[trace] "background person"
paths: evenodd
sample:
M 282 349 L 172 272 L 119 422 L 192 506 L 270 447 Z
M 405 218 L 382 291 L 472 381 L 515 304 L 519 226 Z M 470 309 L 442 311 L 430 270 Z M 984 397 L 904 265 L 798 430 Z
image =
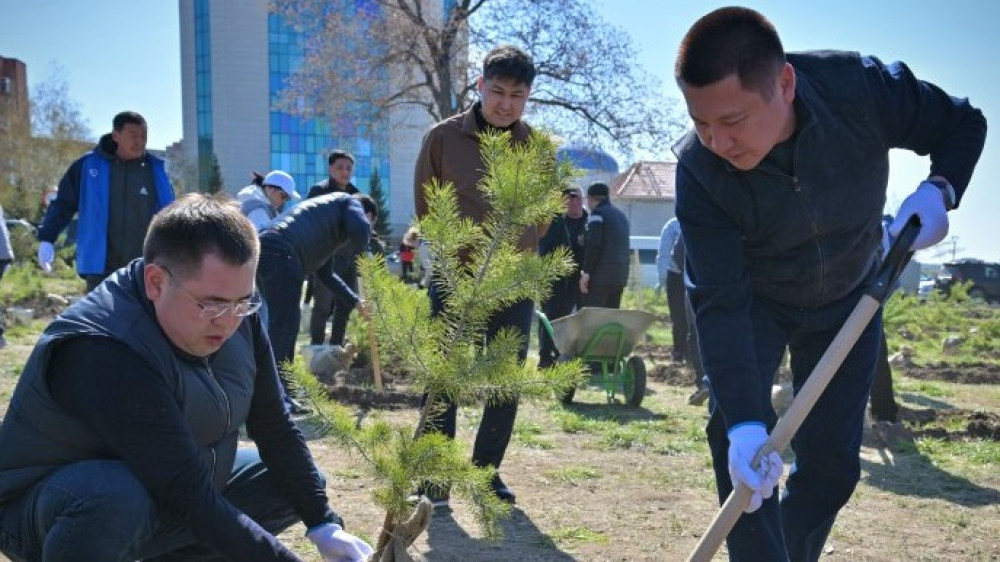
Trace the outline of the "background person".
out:
M 1 281 L 6 271 L 13 261 L 15 257 L 9 233 L 6 226 L 6 222 L 2 206 L 0 206 L 0 279 Z M 0 349 L 6 347 L 7 343 L 4 336 L 4 332 L 5 328 L 4 323 L 3 312 L 0 312 Z
M 673 148 L 677 156 L 677 209 L 687 252 L 687 277 L 705 369 L 710 382 L 712 411 L 707 430 L 720 501 L 728 496 L 736 479 L 753 491 L 751 502 L 726 539 L 731 560 L 818 560 L 840 508 L 849 500 L 860 477 L 859 455 L 865 411 L 882 333 L 881 312 L 875 314 L 790 443 L 796 459 L 780 500 L 772 494 L 783 471 L 778 453 L 767 455 L 757 471 L 750 464 L 776 422 L 770 399 L 773 379 L 787 347 L 795 390 L 799 390 L 862 296 L 877 269 L 881 218 L 886 196 L 890 148 L 903 148 L 931 156 L 929 176 L 902 204 L 890 231 L 895 236 L 910 217 L 917 214 L 923 226 L 912 248 L 923 249 L 940 241 L 948 231 L 947 211 L 955 208 L 971 177 L 985 140 L 986 123 L 979 109 L 927 82 L 918 80 L 906 66 L 851 52 L 825 51 L 786 54 L 777 32 L 765 16 L 746 8 L 730 7 L 713 11 L 693 24 L 680 45 L 674 73 L 695 128 Z
M 679 254 L 675 255 L 676 242 L 680 236 L 680 224 L 675 216 L 666 222 L 661 230 L 659 247 L 656 258 L 659 279 L 666 292 L 667 302 L 671 325 L 673 346 L 672 353 L 672 361 L 680 363 L 686 361 L 688 336 L 688 326 L 685 301 L 686 297 L 683 274 L 683 260 Z
M 165 170 L 164 161 L 146 152 L 147 123 L 140 114 L 126 110 L 114 116 L 112 132 L 103 136 L 93 150 L 85 154 L 70 166 L 60 181 L 55 199 L 49 204 L 38 232 L 39 245 L 38 262 L 45 271 L 51 271 L 55 253 L 54 242 L 76 215 L 78 216 L 76 239 L 76 265 L 78 274 L 86 281 L 86 291 L 90 291 L 108 275 L 142 254 L 143 240 L 153 215 L 174 200 L 174 192 Z
M 619 308 L 623 292 L 628 280 L 630 246 L 629 242 L 630 228 L 627 217 L 611 203 L 609 187 L 604 183 L 596 182 L 587 187 L 587 201 L 590 212 L 587 222 L 584 246 L 584 257 L 579 284 L 583 307 Z
M 419 244 L 419 232 L 414 228 L 409 228 L 401 240 L 398 251 L 401 265 L 401 279 L 406 283 L 411 282 L 414 276 L 414 265 L 417 251 Z
M 570 274 L 555 281 L 550 296 L 542 305 L 543 312 L 550 321 L 570 315 L 581 306 L 581 297 L 579 281 L 584 251 L 584 239 L 588 213 L 583 207 L 582 189 L 574 187 L 563 190 L 564 212 L 554 218 L 539 242 L 538 251 L 540 255 L 547 255 L 562 247 L 570 252 L 575 268 Z M 538 335 L 539 341 L 539 368 L 545 368 L 551 366 L 559 356 L 551 336 L 539 321 Z
M 310 318 L 310 344 L 315 345 L 322 345 L 325 340 L 328 321 L 331 325 L 329 344 L 343 346 L 348 322 L 354 305 L 345 301 L 339 301 L 323 282 L 312 275 L 309 278 L 309 288 L 313 302 Z M 351 183 L 355 161 L 353 155 L 340 149 L 331 152 L 328 158 L 328 178 L 312 186 L 307 195 L 307 199 L 333 193 L 359 194 L 359 190 Z M 337 253 L 331 259 L 331 269 L 354 293 L 358 292 L 358 276 L 355 258 Z
M 345 306 L 357 308 L 367 317 L 363 302 L 355 291 L 333 271 L 331 257 L 341 251 L 349 260 L 355 260 L 367 247 L 377 208 L 369 196 L 351 196 L 344 193 L 333 193 L 312 198 L 308 198 L 270 223 L 260 234 L 261 244 L 260 264 L 257 271 L 257 286 L 267 306 L 268 332 L 283 385 L 290 398 L 293 413 L 307 413 L 308 409 L 291 399 L 291 389 L 284 365 L 293 360 L 301 315 L 300 303 L 302 299 L 303 283 L 308 275 L 315 274 L 315 279 L 331 291 L 336 299 Z
M 262 229 L 279 214 L 287 202 L 300 200 L 300 195 L 296 192 L 294 179 L 287 173 L 281 170 L 270 171 L 266 176 L 255 176 L 254 182 L 240 190 L 237 194 L 236 199 L 240 204 L 241 211 L 251 222 L 258 231 Z
M 194 193 L 166 208 L 152 220 L 142 258 L 121 269 L 53 321 L 40 338 L 15 388 L 0 434 L 0 549 L 15 560 L 108 560 L 161 559 L 300 560 L 274 537 L 300 519 L 307 525 L 307 535 L 327 560 L 362 560 L 372 548 L 343 529 L 343 521 L 329 506 L 324 484 L 300 432 L 283 406 L 281 389 L 267 336 L 255 312 L 254 281 L 259 246 L 255 230 L 234 204 Z M 237 448 L 243 424 L 258 448 Z
M 493 48 L 484 58 L 482 74 L 476 81 L 481 100 L 468 110 L 434 125 L 423 139 L 414 172 L 414 199 L 418 219 L 429 213 L 424 188 L 432 178 L 453 184 L 457 192 L 461 217 L 482 223 L 491 207 L 477 186 L 486 168 L 480 151 L 479 134 L 488 131 L 509 131 L 514 143 L 526 143 L 532 130 L 521 118 L 529 97 L 536 70 L 531 56 L 512 45 Z M 490 466 L 499 469 L 510 440 L 517 411 L 517 400 L 502 403 L 486 403 L 473 449 L 472 462 L 479 467 Z M 533 303 L 527 298 L 497 311 L 489 321 L 486 338 L 491 339 L 503 328 L 515 330 L 524 340 L 518 356 L 523 363 L 527 356 L 529 335 L 532 324 Z M 455 437 L 457 404 L 449 403 L 445 411 L 428 422 L 450 438 Z M 497 473 L 492 482 L 492 489 L 500 500 L 515 503 L 515 495 Z M 429 290 L 432 314 L 439 314 L 444 308 L 444 296 L 436 283 L 432 281 Z M 538 232 L 529 228 L 522 234 L 519 244 L 520 250 L 537 251 Z M 441 491 L 421 490 L 417 493 L 428 492 L 436 506 L 447 502 L 447 494 Z

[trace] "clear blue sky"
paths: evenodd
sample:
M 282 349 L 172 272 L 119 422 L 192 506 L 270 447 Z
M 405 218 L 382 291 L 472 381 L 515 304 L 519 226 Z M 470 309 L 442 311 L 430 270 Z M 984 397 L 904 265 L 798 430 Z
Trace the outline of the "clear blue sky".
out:
M 23 60 L 28 66 L 29 87 L 46 79 L 57 64 L 68 82 L 69 92 L 95 135 L 109 131 L 112 115 L 125 108 L 141 112 L 149 121 L 149 146 L 161 149 L 182 137 L 178 3 L 174 0 L 0 0 L 0 55 Z M 1000 124 L 1000 67 L 995 58 L 1000 51 L 1000 3 L 995 0 L 853 0 L 802 2 L 772 0 L 746 3 L 773 19 L 788 50 L 831 48 L 858 50 L 884 59 L 906 61 L 921 78 L 937 83 L 952 94 L 970 98 L 996 127 Z M 641 66 L 662 80 L 664 96 L 680 98 L 672 79 L 672 67 L 677 45 L 686 29 L 708 10 L 732 3 L 691 0 L 596 0 L 599 15 L 631 36 Z M 951 214 L 951 236 L 957 237 L 958 256 L 1000 261 L 997 243 L 1000 225 L 1000 131 L 989 133 L 986 148 L 961 208 Z M 900 202 L 927 174 L 927 161 L 907 153 L 893 154 L 888 211 L 893 213 Z M 662 153 L 646 155 L 651 158 L 665 158 L 668 146 Z M 928 254 L 917 257 L 930 262 Z

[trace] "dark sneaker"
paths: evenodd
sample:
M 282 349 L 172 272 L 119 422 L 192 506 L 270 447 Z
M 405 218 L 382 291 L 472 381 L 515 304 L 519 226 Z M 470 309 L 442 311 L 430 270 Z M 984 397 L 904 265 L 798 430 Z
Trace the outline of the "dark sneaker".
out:
M 421 497 L 426 497 L 432 504 L 434 508 L 444 508 L 449 507 L 450 497 L 450 490 L 439 486 L 426 484 L 419 487 L 417 491 L 407 497 L 407 502 L 414 505 L 418 503 Z
M 688 397 L 687 402 L 689 405 L 698 406 L 702 405 L 707 399 L 709 394 L 708 389 L 703 387 L 697 389 Z
M 501 479 L 498 474 L 495 474 L 490 484 L 494 493 L 500 500 L 509 504 L 516 504 L 516 496 L 508 486 Z

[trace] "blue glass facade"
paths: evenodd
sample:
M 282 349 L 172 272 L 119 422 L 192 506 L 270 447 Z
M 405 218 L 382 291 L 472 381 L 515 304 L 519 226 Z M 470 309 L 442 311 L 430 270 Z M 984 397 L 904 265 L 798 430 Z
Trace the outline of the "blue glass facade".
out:
M 347 120 L 332 123 L 325 119 L 307 119 L 273 108 L 270 112 L 270 167 L 287 171 L 295 178 L 297 190 L 304 195 L 310 186 L 328 177 L 327 156 L 333 150 L 339 148 L 351 152 L 355 158 L 353 183 L 362 191 L 367 192 L 373 171 L 377 169 L 382 182 L 383 190 L 387 191 L 389 172 L 389 151 L 388 124 L 378 122 L 375 127 L 353 125 Z M 269 92 L 272 108 L 276 107 L 276 103 L 290 75 L 302 64 L 304 57 L 301 34 L 295 31 L 278 14 L 268 14 L 268 62 Z M 362 2 L 355 4 L 354 10 L 365 9 Z
M 208 186 L 211 179 L 213 164 L 214 144 L 212 118 L 211 41 L 209 10 L 210 0 L 195 0 L 194 5 L 196 100 L 198 158 L 198 182 L 200 186 Z

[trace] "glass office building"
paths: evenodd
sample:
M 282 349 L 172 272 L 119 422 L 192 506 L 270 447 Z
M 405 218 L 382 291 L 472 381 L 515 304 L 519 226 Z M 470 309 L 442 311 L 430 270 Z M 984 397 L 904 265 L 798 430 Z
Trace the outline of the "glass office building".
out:
M 412 114 L 391 116 L 383 121 L 355 129 L 319 118 L 304 118 L 278 109 L 276 103 L 289 76 L 303 62 L 303 38 L 278 15 L 267 12 L 267 0 L 179 0 L 180 17 L 184 130 L 183 153 L 188 166 L 196 166 L 199 186 L 207 185 L 217 161 L 225 191 L 233 194 L 249 182 L 252 171 L 286 170 L 295 178 L 297 190 L 304 195 L 311 185 L 327 177 L 327 155 L 337 147 L 351 152 L 357 158 L 352 183 L 367 193 L 372 172 L 377 169 L 383 190 L 388 196 L 393 230 L 408 223 L 412 216 L 412 177 L 414 160 L 423 132 L 432 124 L 428 117 Z

